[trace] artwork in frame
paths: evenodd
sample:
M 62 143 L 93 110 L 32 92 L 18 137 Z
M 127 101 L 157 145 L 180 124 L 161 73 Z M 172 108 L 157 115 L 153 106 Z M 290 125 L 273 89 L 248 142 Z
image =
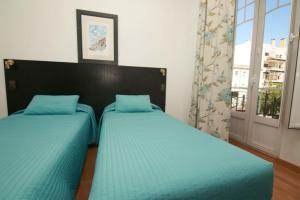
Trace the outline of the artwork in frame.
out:
M 78 63 L 92 63 L 111 64 L 118 65 L 118 16 L 110 14 L 81 10 L 76 10 L 77 18 L 77 29 L 78 51 Z

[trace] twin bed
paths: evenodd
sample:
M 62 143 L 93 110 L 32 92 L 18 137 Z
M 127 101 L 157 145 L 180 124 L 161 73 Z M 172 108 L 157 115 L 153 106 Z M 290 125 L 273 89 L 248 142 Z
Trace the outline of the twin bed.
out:
M 153 112 L 126 113 L 117 111 L 114 103 L 105 109 L 102 120 L 102 124 L 99 130 L 100 140 L 92 188 L 90 195 L 90 200 L 116 200 L 120 199 L 125 200 L 166 199 L 193 199 L 216 200 L 270 200 L 272 196 L 273 170 L 271 164 L 257 157 L 176 120 L 163 112 L 155 106 Z
M 160 69 L 101 66 L 88 65 L 89 71 L 86 65 L 71 63 L 55 63 L 31 61 L 16 61 L 15 66 L 5 71 L 8 102 L 10 116 L 0 120 L 0 199 L 74 199 L 81 175 L 86 156 L 88 145 L 99 144 L 94 177 L 89 200 L 115 200 L 176 199 L 243 200 L 268 200 L 272 199 L 273 173 L 273 168 L 271 164 L 257 157 L 176 120 L 163 112 L 159 107 L 148 102 L 143 104 L 136 101 L 123 101 L 123 107 L 128 105 L 135 106 L 136 110 L 126 109 L 120 109 L 118 101 L 106 107 L 102 114 L 103 106 L 115 101 L 115 93 L 136 94 L 150 94 L 154 103 L 162 107 L 165 101 L 165 72 Z M 55 94 L 81 94 L 81 103 L 89 104 L 76 104 L 76 112 L 69 115 L 46 114 L 42 115 L 36 114 L 27 115 L 26 110 L 10 114 L 27 106 L 33 95 L 38 93 Z M 102 87 L 106 95 L 97 95 L 90 85 Z M 97 76 L 102 74 L 106 74 L 101 79 Z M 79 84 L 78 73 L 82 78 Z M 144 106 L 148 106 L 146 110 L 140 109 Z M 150 79 L 145 79 L 143 75 L 147 75 Z M 97 125 L 97 119 L 101 119 Z
M 81 171 L 85 160 L 88 144 L 95 142 L 96 127 L 95 116 L 91 107 L 84 105 L 79 105 L 76 114 L 72 115 L 25 115 L 23 111 L 0 120 L 0 199 L 10 200 L 25 199 L 73 199 L 79 182 L 81 177 Z

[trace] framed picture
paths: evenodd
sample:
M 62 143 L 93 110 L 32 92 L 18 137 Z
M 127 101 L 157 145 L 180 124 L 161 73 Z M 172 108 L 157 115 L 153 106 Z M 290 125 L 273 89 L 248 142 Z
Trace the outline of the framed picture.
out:
M 78 51 L 78 63 L 90 63 L 113 64 L 118 65 L 118 16 L 116 15 L 95 12 L 89 11 L 80 10 L 76 10 L 77 18 L 77 29 Z

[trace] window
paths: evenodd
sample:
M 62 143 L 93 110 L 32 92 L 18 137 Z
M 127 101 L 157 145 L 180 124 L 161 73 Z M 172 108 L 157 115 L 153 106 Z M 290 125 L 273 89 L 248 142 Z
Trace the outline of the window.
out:
M 265 52 L 272 52 L 272 54 L 264 54 L 261 59 L 263 63 L 266 63 L 271 64 L 272 68 L 266 67 L 266 64 L 263 64 L 260 69 L 261 73 L 260 72 L 261 76 L 259 80 L 259 86 L 258 90 L 256 114 L 263 117 L 269 118 L 278 119 L 280 115 L 280 111 L 282 95 L 282 92 L 284 84 L 284 78 L 285 70 L 277 71 L 284 64 L 285 66 L 287 55 L 287 49 L 291 12 L 291 4 L 289 0 L 266 0 L 265 3 L 264 29 L 263 38 L 263 48 Z M 263 76 L 263 73 L 269 73 L 269 76 Z
M 245 112 L 247 107 L 248 93 L 258 96 L 250 99 L 256 102 L 250 105 L 257 108 L 252 108 L 256 113 L 257 116 L 278 119 L 280 115 L 280 111 L 281 99 L 284 82 L 287 54 L 289 29 L 291 13 L 291 0 L 237 0 L 236 13 L 236 18 L 234 52 L 233 67 L 234 71 L 238 69 L 243 72 L 239 73 L 233 72 L 232 97 L 232 111 Z M 252 90 L 248 92 L 249 86 L 249 73 L 251 69 L 253 76 L 251 79 L 256 87 Z M 262 44 L 255 44 L 263 47 L 257 48 L 251 44 L 253 39 L 256 41 L 262 41 Z M 258 27 L 254 27 L 254 21 L 257 21 Z M 250 61 L 253 61 L 253 66 L 250 66 Z M 254 33 L 255 38 L 252 38 Z
M 254 0 L 237 0 L 237 13 L 235 37 L 235 50 L 233 70 L 240 69 L 243 73 L 236 73 L 232 78 L 232 93 L 235 95 L 232 95 L 232 110 L 240 112 L 244 112 L 246 109 L 246 104 L 248 88 L 249 70 L 250 66 L 251 46 L 252 42 L 252 34 L 254 14 L 255 4 Z

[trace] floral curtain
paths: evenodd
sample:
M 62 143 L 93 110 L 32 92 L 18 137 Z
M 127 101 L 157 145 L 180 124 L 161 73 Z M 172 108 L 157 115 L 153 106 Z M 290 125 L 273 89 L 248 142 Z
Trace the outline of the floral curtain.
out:
M 193 87 L 192 102 L 189 117 L 189 123 L 197 128 L 209 133 L 217 137 L 227 141 L 229 137 L 229 125 L 231 105 L 231 84 L 233 48 L 233 39 L 235 8 L 235 0 L 200 0 L 199 21 L 197 35 L 198 38 L 197 47 L 195 69 Z

